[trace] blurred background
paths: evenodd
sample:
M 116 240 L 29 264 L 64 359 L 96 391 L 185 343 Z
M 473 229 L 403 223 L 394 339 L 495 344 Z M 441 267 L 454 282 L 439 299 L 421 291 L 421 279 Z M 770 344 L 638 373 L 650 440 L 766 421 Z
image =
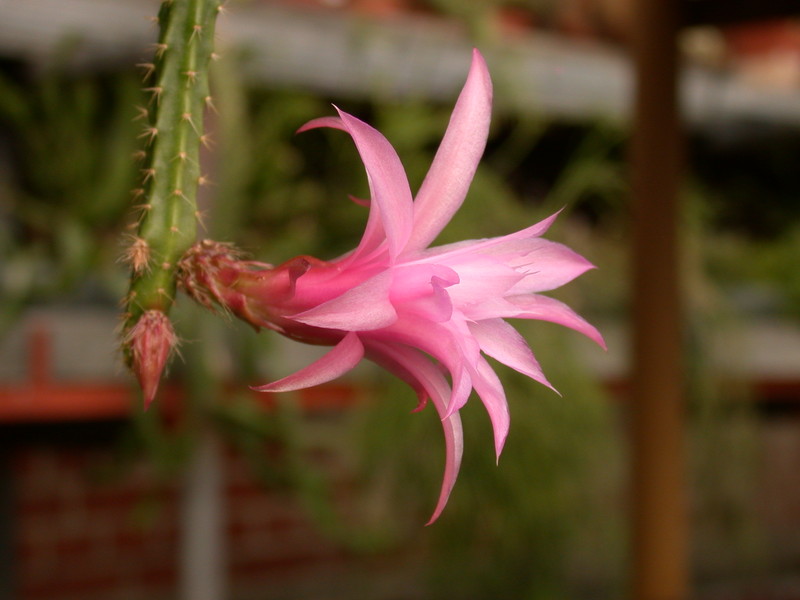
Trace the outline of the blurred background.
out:
M 206 117 L 214 144 L 203 159 L 213 185 L 203 192 L 205 236 L 235 242 L 257 259 L 276 264 L 299 253 L 332 258 L 356 245 L 366 213 L 347 196 L 367 197 L 363 168 L 350 140 L 336 130 L 293 135 L 306 120 L 332 113 L 332 102 L 381 129 L 397 149 L 415 190 L 432 159 L 476 44 L 487 58 L 495 86 L 495 110 L 489 144 L 466 203 L 438 242 L 505 234 L 565 208 L 548 237 L 568 244 L 600 267 L 555 294 L 599 327 L 610 347 L 606 354 L 573 332 L 535 321 L 520 326 L 561 397 L 507 369 L 500 371 L 511 404 L 511 433 L 499 466 L 494 463 L 489 422 L 477 401 L 464 408 L 466 447 L 462 470 L 448 507 L 435 525 L 423 528 L 436 500 L 443 464 L 441 430 L 432 411 L 410 414 L 417 401 L 409 388 L 369 365 L 334 383 L 301 393 L 266 397 L 248 389 L 312 361 L 317 351 L 204 314 L 182 298 L 173 314 L 183 343 L 156 404 L 147 413 L 117 351 L 118 301 L 126 291 L 128 273 L 119 260 L 134 215 L 140 123 L 142 63 L 150 62 L 158 4 L 147 0 L 0 0 L 0 598 L 18 600 L 249 599 L 611 599 L 624 597 L 630 573 L 628 467 L 631 214 L 628 157 L 633 76 L 629 46 L 633 24 L 628 0 L 232 0 L 221 17 L 212 86 L 216 109 Z M 783 8 L 740 17 L 733 2 L 723 12 L 680 30 L 681 94 L 686 138 L 679 234 L 684 308 L 691 597 L 713 600 L 800 599 L 800 226 L 796 163 L 800 155 L 800 21 Z

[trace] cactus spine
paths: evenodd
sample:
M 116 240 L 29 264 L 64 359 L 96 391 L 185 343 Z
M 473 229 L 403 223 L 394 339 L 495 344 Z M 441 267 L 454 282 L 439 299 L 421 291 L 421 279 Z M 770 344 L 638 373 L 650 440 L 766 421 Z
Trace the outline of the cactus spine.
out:
M 208 143 L 203 131 L 203 112 L 210 103 L 208 80 L 208 62 L 213 56 L 215 21 L 222 8 L 219 0 L 164 0 L 158 16 L 160 34 L 155 49 L 153 62 L 141 65 L 145 70 L 145 91 L 149 96 L 148 105 L 140 109 L 139 117 L 145 124 L 141 137 L 144 143 L 141 187 L 134 191 L 139 216 L 138 231 L 125 255 L 131 266 L 131 282 L 126 304 L 123 344 L 126 360 L 136 374 L 145 392 L 145 403 L 152 401 L 161 373 L 176 339 L 166 315 L 174 301 L 176 286 L 175 268 L 179 258 L 195 242 L 198 214 L 196 200 L 198 186 L 206 180 L 200 172 L 199 145 Z M 153 356 L 141 357 L 141 348 L 149 348 Z

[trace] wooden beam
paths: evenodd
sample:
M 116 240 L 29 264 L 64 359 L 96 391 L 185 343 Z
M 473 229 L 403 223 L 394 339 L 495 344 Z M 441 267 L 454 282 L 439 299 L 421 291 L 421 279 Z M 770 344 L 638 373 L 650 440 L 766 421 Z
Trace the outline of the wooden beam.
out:
M 634 46 L 636 87 L 631 152 L 633 219 L 633 334 L 631 422 L 632 428 L 632 597 L 636 600 L 685 600 L 688 596 L 688 530 L 686 496 L 684 421 L 684 380 L 682 368 L 682 328 L 678 230 L 679 216 L 678 200 L 683 149 L 677 90 L 678 72 L 677 36 L 680 18 L 677 1 L 671 0 L 637 0 Z

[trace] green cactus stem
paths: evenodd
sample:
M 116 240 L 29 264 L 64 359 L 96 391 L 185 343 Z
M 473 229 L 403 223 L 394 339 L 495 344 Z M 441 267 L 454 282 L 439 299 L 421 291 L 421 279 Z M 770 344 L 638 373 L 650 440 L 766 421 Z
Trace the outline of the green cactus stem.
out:
M 198 214 L 196 199 L 198 186 L 204 183 L 199 161 L 200 145 L 209 143 L 203 132 L 203 112 L 211 103 L 208 82 L 208 64 L 213 55 L 216 16 L 223 9 L 219 0 L 165 0 L 157 18 L 161 33 L 155 47 L 153 62 L 141 65 L 145 71 L 145 91 L 149 97 L 147 106 L 139 109 L 144 128 L 140 136 L 145 148 L 138 154 L 142 162 L 140 188 L 133 191 L 139 220 L 137 233 L 133 237 L 125 256 L 131 267 L 131 285 L 125 304 L 123 346 L 126 360 L 140 379 L 160 378 L 161 373 L 140 373 L 142 369 L 159 361 L 140 361 L 132 350 L 137 324 L 143 315 L 155 311 L 167 314 L 174 300 L 176 288 L 175 270 L 179 258 L 196 240 Z

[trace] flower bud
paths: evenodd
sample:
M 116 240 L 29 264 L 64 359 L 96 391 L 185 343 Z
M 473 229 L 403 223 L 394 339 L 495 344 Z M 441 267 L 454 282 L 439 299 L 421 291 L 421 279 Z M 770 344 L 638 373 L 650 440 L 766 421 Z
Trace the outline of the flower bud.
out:
M 146 409 L 155 397 L 161 377 L 168 359 L 172 351 L 177 345 L 177 337 L 170 321 L 166 314 L 157 310 L 150 310 L 145 312 L 127 334 L 125 340 L 125 346 L 129 349 L 131 366 L 138 380 L 143 391 L 145 405 Z

